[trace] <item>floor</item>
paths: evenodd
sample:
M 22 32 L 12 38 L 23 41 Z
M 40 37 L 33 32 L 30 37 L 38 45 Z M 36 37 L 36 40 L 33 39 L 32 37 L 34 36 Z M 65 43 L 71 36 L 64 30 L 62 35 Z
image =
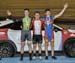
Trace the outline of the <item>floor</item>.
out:
M 75 63 L 75 58 L 70 58 L 63 56 L 55 56 L 58 58 L 56 60 L 52 59 L 49 55 L 49 59 L 47 60 L 46 61 L 44 55 L 41 60 L 37 57 L 35 57 L 37 58 L 30 61 L 29 58 L 30 57 L 24 57 L 24 60 L 22 61 L 18 60 L 20 59 L 20 57 L 16 57 L 8 58 L 2 58 L 2 60 L 0 60 L 0 63 Z

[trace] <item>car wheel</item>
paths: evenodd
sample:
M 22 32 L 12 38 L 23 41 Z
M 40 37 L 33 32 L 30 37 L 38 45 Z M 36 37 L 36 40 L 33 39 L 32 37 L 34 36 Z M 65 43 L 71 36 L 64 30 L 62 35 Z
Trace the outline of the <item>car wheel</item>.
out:
M 70 38 L 72 39 L 67 39 L 69 40 L 65 41 L 64 48 L 64 52 L 66 56 L 71 57 L 75 57 L 75 38 Z
M 10 57 L 14 56 L 15 52 L 13 51 L 15 51 L 13 47 L 10 43 L 6 42 L 3 42 L 0 48 L 1 53 L 0 51 L 0 53 L 2 57 Z

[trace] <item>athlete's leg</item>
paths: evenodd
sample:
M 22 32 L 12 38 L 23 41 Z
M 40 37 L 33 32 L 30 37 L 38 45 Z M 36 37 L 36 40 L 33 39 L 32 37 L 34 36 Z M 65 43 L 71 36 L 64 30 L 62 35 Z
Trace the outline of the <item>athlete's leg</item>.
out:
M 32 53 L 32 41 L 28 41 L 27 45 L 28 43 L 29 53 Z
M 35 35 L 33 35 L 33 52 L 35 57 L 36 52 L 36 48 L 37 44 L 36 39 L 37 41 L 37 36 Z
M 36 41 L 36 35 L 33 35 L 33 59 L 35 59 L 36 53 L 37 42 Z
M 23 60 L 24 49 L 26 37 L 25 39 L 25 32 L 23 31 L 21 31 L 21 46 L 20 50 L 21 56 L 20 60 Z
M 57 59 L 56 58 L 54 55 L 54 39 L 52 39 L 50 43 L 51 43 L 51 55 L 53 59 Z
M 33 43 L 33 59 L 35 59 L 36 55 L 36 50 L 37 44 L 35 43 Z
M 45 42 L 45 52 L 46 56 L 45 59 L 48 59 L 48 45 L 49 43 L 47 37 L 44 38 Z
M 28 41 L 27 43 L 29 51 L 29 56 L 30 58 L 28 59 L 32 60 L 32 41 Z
M 39 35 L 38 38 L 38 44 L 39 52 L 39 56 L 41 56 L 42 50 L 42 35 Z
M 42 56 L 41 58 L 42 53 L 42 49 L 41 45 L 42 47 L 41 43 L 38 44 L 39 52 L 39 57 L 41 60 Z
M 54 39 L 52 39 L 50 43 L 51 43 L 51 55 L 54 56 Z
M 27 43 L 29 51 L 29 59 L 32 60 L 32 42 L 31 35 L 31 31 L 29 31 L 28 34 L 27 41 L 28 39 Z
M 20 52 L 21 50 L 20 54 L 21 52 L 21 56 L 20 60 L 24 60 L 23 59 L 24 50 L 25 42 L 21 42 L 21 48 Z

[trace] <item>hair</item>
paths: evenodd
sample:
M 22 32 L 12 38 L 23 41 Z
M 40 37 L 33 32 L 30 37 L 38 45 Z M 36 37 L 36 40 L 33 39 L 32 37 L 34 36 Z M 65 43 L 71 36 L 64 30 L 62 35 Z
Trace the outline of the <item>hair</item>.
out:
M 49 9 L 45 9 L 45 12 L 50 11 L 52 10 Z
M 27 8 L 25 8 L 24 11 L 27 11 L 25 10 L 29 11 L 31 11 Z
M 33 14 L 39 13 L 40 15 L 40 12 L 39 11 L 35 11 L 35 13 Z

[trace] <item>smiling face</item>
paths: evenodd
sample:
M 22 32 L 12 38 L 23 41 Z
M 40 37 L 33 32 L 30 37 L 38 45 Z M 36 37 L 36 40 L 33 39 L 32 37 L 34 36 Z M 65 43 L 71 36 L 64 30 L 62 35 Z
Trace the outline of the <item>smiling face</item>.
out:
M 50 11 L 46 11 L 45 15 L 48 16 L 52 15 L 51 14 L 51 12 Z
M 48 9 L 45 10 L 45 15 L 48 16 L 50 16 L 51 15 L 51 11 Z
M 37 21 L 40 17 L 40 13 L 38 12 L 36 13 L 35 14 L 35 18 Z

